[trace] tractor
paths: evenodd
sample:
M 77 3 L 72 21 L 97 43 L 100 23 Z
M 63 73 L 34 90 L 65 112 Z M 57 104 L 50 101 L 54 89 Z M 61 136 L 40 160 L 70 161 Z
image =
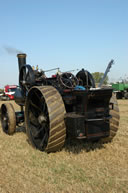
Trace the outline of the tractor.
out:
M 33 69 L 31 65 L 26 64 L 26 53 L 17 54 L 19 69 L 19 85 L 16 90 L 15 95 L 15 101 L 22 109 L 16 113 L 11 103 L 6 103 L 1 105 L 1 120 L 2 130 L 7 134 L 12 135 L 16 131 L 16 127 L 21 123 L 25 123 L 26 132 L 29 141 L 31 145 L 39 150 L 47 152 L 55 152 L 60 150 L 64 146 L 66 139 L 87 139 L 87 141 L 99 141 L 104 143 L 111 142 L 116 135 L 119 125 L 119 110 L 116 98 L 113 94 L 113 89 L 109 88 L 104 88 L 101 86 L 96 88 L 94 79 L 90 72 L 84 69 L 82 69 L 76 73 L 76 75 L 70 72 L 57 73 L 47 78 L 45 71 L 37 69 Z M 106 70 L 104 78 L 112 65 L 113 61 L 112 60 Z M 101 83 L 104 82 L 102 78 Z
M 119 83 L 114 83 L 113 82 L 112 87 L 114 90 L 115 95 L 116 93 L 116 98 L 118 99 L 122 99 L 123 98 L 128 99 L 128 83 L 124 83 L 124 82 L 121 83 L 117 82 Z

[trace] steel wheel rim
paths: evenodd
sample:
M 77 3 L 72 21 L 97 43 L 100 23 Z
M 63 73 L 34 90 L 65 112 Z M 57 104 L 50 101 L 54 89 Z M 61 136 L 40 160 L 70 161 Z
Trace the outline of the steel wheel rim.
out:
M 27 100 L 27 110 L 28 108 L 27 117 L 27 121 L 28 127 L 30 134 L 32 140 L 35 146 L 36 147 L 42 151 L 46 148 L 48 142 L 49 134 L 49 119 L 47 106 L 44 98 L 42 94 L 39 90 L 35 89 L 31 92 L 31 95 L 28 95 Z

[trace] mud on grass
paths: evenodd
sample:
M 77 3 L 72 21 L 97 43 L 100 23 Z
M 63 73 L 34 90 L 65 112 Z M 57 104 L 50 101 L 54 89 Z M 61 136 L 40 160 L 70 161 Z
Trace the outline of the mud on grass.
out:
M 65 147 L 59 152 L 47 154 L 39 151 L 32 148 L 27 141 L 27 137 L 24 131 L 24 127 L 18 128 L 16 133 L 12 136 L 9 136 L 3 133 L 0 126 L 0 193 L 39 193 L 46 192 L 44 193 L 60 192 L 66 193 L 70 192 L 87 193 L 124 193 L 128 191 L 128 100 L 118 100 L 119 104 L 121 120 L 120 123 L 120 128 L 115 138 L 112 143 L 103 145 L 99 143 L 94 143 L 92 144 L 85 141 L 78 141 L 76 140 L 71 142 L 67 141 Z M 18 110 L 18 106 L 13 102 L 12 102 L 16 110 Z

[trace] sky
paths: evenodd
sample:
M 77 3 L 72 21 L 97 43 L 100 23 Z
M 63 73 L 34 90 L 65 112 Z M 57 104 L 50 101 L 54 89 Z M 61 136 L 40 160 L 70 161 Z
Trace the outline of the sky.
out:
M 110 60 L 113 59 L 114 63 L 108 75 L 109 77 L 109 81 L 119 81 L 119 79 L 126 78 L 128 77 L 128 0 L 21 0 L 0 0 L 0 88 L 3 88 L 7 84 L 18 84 L 19 75 L 17 57 L 16 58 L 17 53 L 22 52 L 27 54 L 27 64 L 34 66 L 38 65 L 40 69 L 47 70 L 59 67 L 62 72 L 84 68 L 90 72 L 104 72 Z M 72 72 L 77 74 L 77 71 Z

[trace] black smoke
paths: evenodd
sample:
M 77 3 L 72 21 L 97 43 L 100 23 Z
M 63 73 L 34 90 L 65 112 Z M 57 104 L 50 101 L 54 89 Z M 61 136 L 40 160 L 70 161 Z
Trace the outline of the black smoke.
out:
M 23 53 L 23 51 L 17 49 L 12 47 L 7 46 L 3 46 L 4 50 L 9 54 L 15 54 L 13 55 Z

